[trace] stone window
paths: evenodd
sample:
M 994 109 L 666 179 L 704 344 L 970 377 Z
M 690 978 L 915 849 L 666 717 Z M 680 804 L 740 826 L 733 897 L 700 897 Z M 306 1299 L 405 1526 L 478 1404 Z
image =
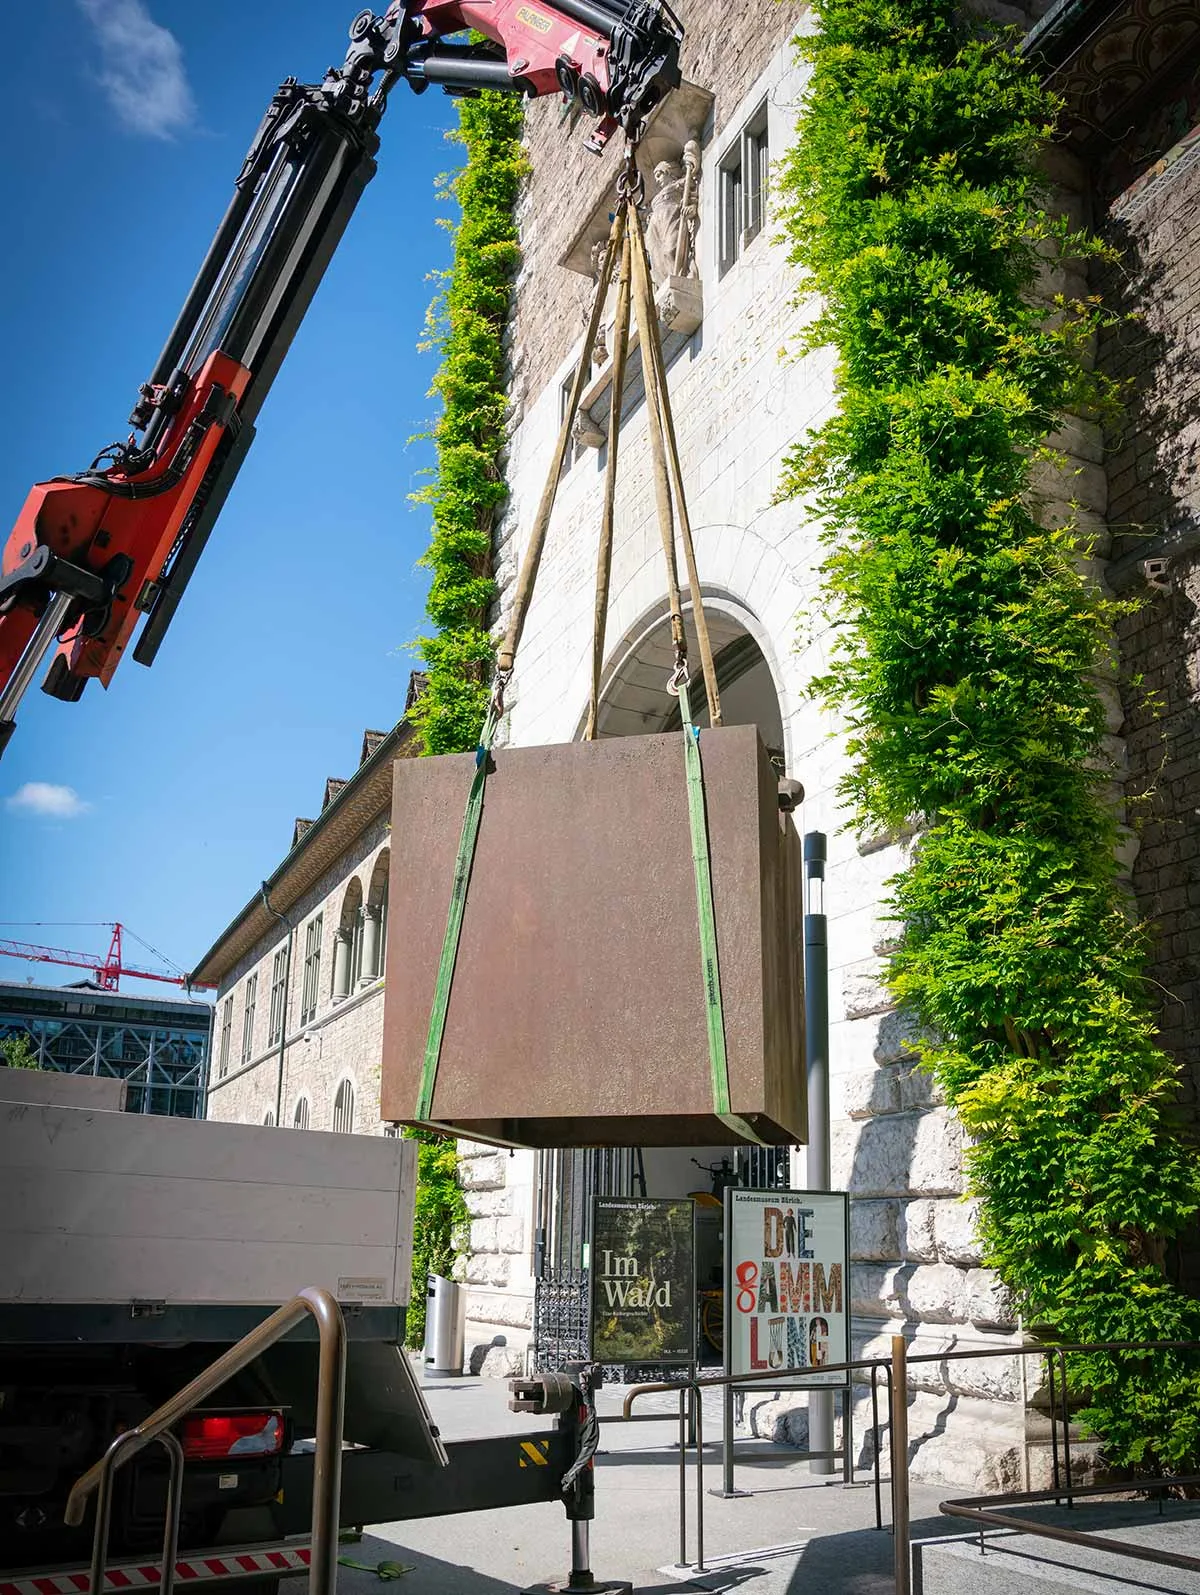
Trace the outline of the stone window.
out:
M 744 135 L 745 160 L 747 173 L 746 214 L 743 242 L 747 243 L 757 236 L 765 221 L 769 179 L 769 153 L 766 108 L 764 104 Z
M 218 1078 L 224 1078 L 228 1071 L 231 1043 L 233 999 L 231 996 L 226 998 L 222 1011 L 221 1030 L 218 1057 Z
M 249 1062 L 253 1053 L 254 1027 L 256 1005 L 258 976 L 256 972 L 249 977 L 246 985 L 241 1052 L 241 1061 L 243 1065 Z
M 390 863 L 390 849 L 384 848 L 378 856 L 373 869 L 364 912 L 364 934 L 361 975 L 358 982 L 362 987 L 371 984 L 384 974 L 387 930 L 388 894 Z
M 741 218 L 743 210 L 743 173 L 740 142 L 735 142 L 731 155 L 720 167 L 721 270 L 725 271 L 736 259 L 740 252 Z
M 558 423 L 560 428 L 568 412 L 572 388 L 574 384 L 577 370 L 577 365 L 569 371 L 560 386 Z M 565 476 L 584 452 L 584 446 L 573 429 L 563 460 L 562 475 Z
M 273 1110 L 269 1109 L 263 1117 L 263 1127 L 274 1127 L 275 1122 Z
M 310 1123 L 310 1106 L 307 1094 L 301 1094 L 296 1103 L 293 1114 L 293 1127 L 303 1130 L 308 1130 Z
M 285 946 L 275 953 L 272 966 L 269 1015 L 268 1045 L 274 1045 L 280 1041 L 283 1033 L 285 1013 L 287 966 L 287 951 Z
M 764 101 L 729 145 L 718 167 L 719 265 L 722 274 L 730 268 L 761 230 L 765 219 L 769 176 L 769 155 L 767 109 Z
M 357 985 L 362 966 L 364 930 L 363 919 L 363 895 L 360 881 L 355 876 L 349 883 L 343 898 L 338 927 L 335 934 L 334 957 L 330 991 L 331 1000 L 335 1003 L 343 1001 Z
M 323 913 L 318 913 L 307 925 L 306 934 L 300 1021 L 302 1025 L 308 1024 L 315 1016 L 318 1004 L 322 939 L 323 933 Z
M 334 1103 L 332 1128 L 335 1133 L 354 1133 L 355 1091 L 353 1082 L 347 1078 L 341 1081 L 338 1087 Z

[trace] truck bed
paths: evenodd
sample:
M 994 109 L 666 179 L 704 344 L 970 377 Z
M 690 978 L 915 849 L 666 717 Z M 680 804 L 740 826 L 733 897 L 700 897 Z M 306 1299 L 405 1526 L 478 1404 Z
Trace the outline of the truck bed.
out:
M 304 1286 L 324 1286 L 342 1302 L 397 1309 L 409 1302 L 417 1147 L 404 1140 L 129 1114 L 43 1102 L 0 1100 L 0 1305 L 117 1307 L 144 1313 L 186 1306 L 221 1308 L 277 1307 Z

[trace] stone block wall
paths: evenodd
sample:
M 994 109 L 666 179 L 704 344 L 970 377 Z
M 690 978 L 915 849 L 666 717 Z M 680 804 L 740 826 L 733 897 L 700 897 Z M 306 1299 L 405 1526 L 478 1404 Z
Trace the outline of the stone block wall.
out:
M 849 1191 L 853 1355 L 888 1358 L 892 1334 L 904 1334 L 912 1355 L 939 1354 L 947 1360 L 913 1367 L 909 1420 L 913 1478 L 949 1481 L 969 1489 L 1016 1488 L 1028 1475 L 1025 1372 L 1018 1357 L 956 1362 L 954 1351 L 1001 1348 L 1021 1338 L 1007 1294 L 994 1272 L 981 1266 L 974 1203 L 964 1196 L 964 1132 L 927 1075 L 915 1067 L 913 1049 L 920 1032 L 909 1014 L 894 1008 L 882 983 L 883 962 L 896 928 L 886 917 L 886 880 L 904 867 L 908 842 L 855 843 L 844 834 L 831 840 L 826 906 L 830 916 L 832 1185 Z M 777 1433 L 781 1423 L 794 1443 L 804 1443 L 808 1414 L 793 1400 L 748 1403 L 744 1421 L 752 1433 Z M 855 1394 L 856 1453 L 861 1463 L 870 1462 L 869 1398 Z
M 1106 335 L 1099 354 L 1105 370 L 1126 384 L 1126 412 L 1110 431 L 1106 461 L 1114 560 L 1124 571 L 1123 589 L 1141 598 L 1141 608 L 1120 623 L 1130 810 L 1142 843 L 1132 874 L 1138 909 L 1151 928 L 1153 977 L 1163 1041 L 1182 1064 L 1184 1095 L 1195 1111 L 1200 1084 L 1200 640 L 1200 397 L 1200 140 L 1190 153 L 1115 202 L 1103 223 L 1106 235 L 1123 253 L 1121 264 L 1098 283 L 1112 307 L 1135 316 Z M 1167 540 L 1169 561 L 1163 589 L 1147 588 L 1139 567 L 1144 555 L 1158 553 L 1160 539 Z M 1193 1282 L 1200 1282 L 1200 1257 L 1189 1263 Z
M 530 1223 L 534 1154 L 527 1151 L 511 1152 L 485 1144 L 459 1140 L 460 1180 L 470 1217 L 469 1248 L 456 1267 L 456 1276 L 467 1288 L 466 1370 L 487 1377 L 506 1377 L 524 1372 L 533 1323 L 533 1289 Z

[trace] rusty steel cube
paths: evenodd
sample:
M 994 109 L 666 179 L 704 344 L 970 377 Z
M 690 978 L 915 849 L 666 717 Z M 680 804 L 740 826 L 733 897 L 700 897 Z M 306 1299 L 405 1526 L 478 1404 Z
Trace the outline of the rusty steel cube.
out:
M 429 1122 L 474 1139 L 539 1147 L 709 1145 L 737 1139 L 714 1111 L 682 733 L 495 751 L 489 775 Z M 790 817 L 779 811 L 776 774 L 752 726 L 704 730 L 701 741 L 732 1110 L 766 1143 L 785 1144 L 804 1140 L 801 847 Z M 381 1103 L 383 1118 L 413 1124 L 457 848 L 476 757 L 466 754 L 395 762 Z

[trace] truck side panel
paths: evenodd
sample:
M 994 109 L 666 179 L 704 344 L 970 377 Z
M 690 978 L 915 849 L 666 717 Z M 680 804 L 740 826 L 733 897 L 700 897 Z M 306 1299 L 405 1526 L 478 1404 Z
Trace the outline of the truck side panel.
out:
M 208 1305 L 279 1305 L 304 1286 L 325 1286 L 342 1301 L 402 1305 L 409 1301 L 416 1147 L 409 1141 L 101 1112 L 43 1104 L 0 1102 L 0 1302 L 97 1304 L 141 1302 Z
M 119 1112 L 126 1109 L 127 1083 L 124 1079 L 78 1074 L 66 1074 L 54 1069 L 0 1067 L 0 1101 L 46 1103 Z

